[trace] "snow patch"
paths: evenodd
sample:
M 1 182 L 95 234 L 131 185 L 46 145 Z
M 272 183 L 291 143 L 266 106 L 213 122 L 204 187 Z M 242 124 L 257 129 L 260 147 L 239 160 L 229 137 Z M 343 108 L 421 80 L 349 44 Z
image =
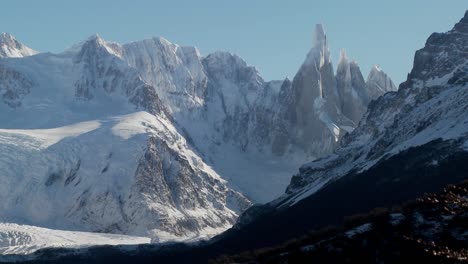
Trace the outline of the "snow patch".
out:
M 372 225 L 371 223 L 368 223 L 361 225 L 350 230 L 346 232 L 345 231 L 345 235 L 349 238 L 353 237 L 356 235 L 364 233 L 369 231 L 372 229 Z

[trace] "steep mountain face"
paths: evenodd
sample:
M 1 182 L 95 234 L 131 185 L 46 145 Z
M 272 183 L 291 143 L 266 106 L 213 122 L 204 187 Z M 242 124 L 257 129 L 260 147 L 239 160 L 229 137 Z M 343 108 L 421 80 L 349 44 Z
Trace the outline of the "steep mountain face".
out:
M 466 35 L 468 31 L 468 16 L 465 14 L 464 18 L 450 31 L 446 33 L 433 33 L 428 39 L 424 48 L 416 52 L 414 60 L 414 65 L 412 70 L 408 76 L 407 81 L 402 84 L 403 88 L 408 87 L 433 86 L 446 83 L 449 84 L 463 84 L 467 82 L 467 63 L 466 59 L 468 50 Z
M 16 40 L 13 36 L 8 33 L 1 33 L 0 36 L 0 58 L 11 57 L 9 58 L 18 57 L 22 57 L 31 56 L 37 54 L 38 52 L 28 47 Z
M 279 115 L 281 119 L 286 120 L 285 131 L 276 137 L 274 149 L 278 151 L 278 154 L 283 154 L 290 145 L 303 146 L 305 153 L 312 153 L 320 155 L 332 151 L 340 138 L 346 130 L 344 129 L 352 130 L 353 124 L 345 117 L 341 114 L 340 110 L 337 106 L 339 103 L 339 96 L 336 84 L 333 67 L 330 58 L 330 54 L 325 33 L 321 25 L 317 25 L 314 40 L 314 46 L 307 56 L 305 61 L 292 81 L 291 94 Z
M 174 44 L 163 38 L 154 38 L 150 39 L 126 44 L 121 47 L 123 54 L 123 59 L 133 68 L 137 70 L 143 80 L 154 87 L 158 95 L 160 95 L 171 113 L 188 112 L 203 105 L 207 83 L 207 79 L 201 63 L 201 57 L 199 51 L 193 47 L 182 47 Z
M 307 56 L 305 61 L 292 81 L 291 88 L 285 88 L 290 92 L 284 92 L 280 104 L 280 110 L 277 116 L 277 125 L 280 129 L 273 137 L 273 152 L 280 155 L 285 153 L 291 145 L 301 148 L 304 152 L 316 157 L 331 153 L 339 144 L 342 136 L 354 129 L 365 112 L 370 101 L 377 98 L 386 92 L 396 90 L 396 88 L 388 77 L 382 71 L 376 72 L 374 67 L 369 76 L 369 80 L 365 82 L 359 67 L 355 61 L 349 61 L 344 51 L 342 51 L 335 76 L 332 64 L 326 36 L 322 26 L 317 24 L 314 39 L 314 46 Z
M 355 61 L 351 61 L 347 58 L 345 50 L 342 50 L 337 68 L 337 73 L 336 75 L 338 91 L 340 95 L 340 101 L 339 108 L 343 114 L 345 116 L 353 122 L 356 127 L 366 111 L 368 106 L 371 101 L 376 99 L 387 92 L 396 91 L 397 89 L 390 78 L 376 65 L 373 66 L 368 76 L 367 81 L 365 81 L 358 65 Z
M 340 224 L 344 216 L 362 212 L 380 206 L 390 206 L 405 200 L 413 199 L 425 192 L 436 192 L 447 184 L 465 180 L 468 172 L 468 102 L 468 87 L 466 67 L 468 60 L 467 53 L 458 52 L 468 45 L 468 11 L 462 20 L 449 32 L 435 35 L 437 40 L 432 36 L 428 39 L 426 47 L 416 52 L 413 69 L 408 79 L 397 92 L 390 92 L 371 102 L 358 127 L 351 133 L 343 137 L 340 147 L 331 155 L 312 162 L 301 167 L 298 174 L 292 177 L 291 182 L 283 196 L 265 205 L 251 208 L 241 216 L 236 227 L 226 232 L 218 238 L 215 245 L 222 245 L 236 251 L 271 245 L 300 235 L 308 230 L 328 224 Z M 417 71 L 428 71 L 420 62 L 431 61 L 432 67 L 443 70 L 439 73 L 434 71 L 430 76 Z M 445 58 L 447 45 L 454 49 L 453 58 Z M 249 245 L 239 242 L 249 236 Z M 448 60 L 459 64 L 447 64 Z
M 203 61 L 204 69 L 209 77 L 208 88 L 206 96 L 206 115 L 208 122 L 212 124 L 213 128 L 221 132 L 221 142 L 234 142 L 242 151 L 246 150 L 250 142 L 249 127 L 251 125 L 251 113 L 254 107 L 255 100 L 257 99 L 259 94 L 265 87 L 265 83 L 256 68 L 249 66 L 238 56 L 225 52 L 217 52 L 207 56 Z
M 344 100 L 340 100 L 339 108 L 341 109 L 343 114 L 355 124 L 357 124 L 366 110 L 371 98 L 370 97 L 363 77 L 359 67 L 355 61 L 351 61 L 347 58 L 345 50 L 342 50 L 337 68 L 336 78 L 338 91 L 340 92 L 340 98 L 347 98 Z
M 136 107 L 140 107 L 153 114 L 161 114 L 165 109 L 154 88 L 144 82 L 136 72 L 132 69 L 128 69 L 128 66 L 121 60 L 122 52 L 121 47 L 117 44 L 105 42 L 103 39 L 96 35 L 91 37 L 88 41 L 84 43 L 79 52 L 73 59 L 74 65 L 79 68 L 80 75 L 78 80 L 74 83 L 75 89 L 75 97 L 80 100 L 90 100 L 97 96 L 107 97 L 110 95 L 119 94 L 123 97 L 127 97 L 130 103 L 134 104 Z

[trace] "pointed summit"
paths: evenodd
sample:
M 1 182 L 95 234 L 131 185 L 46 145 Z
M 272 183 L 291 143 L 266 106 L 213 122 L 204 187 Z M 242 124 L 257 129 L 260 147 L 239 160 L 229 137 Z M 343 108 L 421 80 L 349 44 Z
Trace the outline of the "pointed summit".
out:
M 316 24 L 315 30 L 314 34 L 313 45 L 315 48 L 322 48 L 327 46 L 327 41 L 325 32 L 322 24 Z
M 371 70 L 367 78 L 367 82 L 366 83 L 371 94 L 371 95 L 375 94 L 379 94 L 391 91 L 395 91 L 398 89 L 390 78 L 378 65 L 374 65 L 371 69 Z M 372 96 L 370 97 L 374 97 L 376 96 Z
M 5 41 L 10 40 L 10 41 L 14 40 L 14 37 L 10 34 L 6 32 L 2 33 L 0 35 L 0 41 Z
M 89 37 L 88 37 L 87 41 L 91 41 L 100 42 L 104 43 L 105 41 L 101 38 L 99 34 L 96 33 L 94 34 Z
M 89 37 L 81 44 L 76 47 L 73 47 L 72 50 L 79 50 L 76 60 L 78 61 L 82 60 L 86 55 L 93 57 L 97 55 L 100 51 L 104 51 L 106 53 L 122 58 L 122 48 L 120 44 L 113 42 L 109 42 L 105 40 L 97 34 L 94 34 Z
M 322 24 L 316 24 L 314 33 L 313 38 L 313 46 L 312 48 L 309 52 L 304 63 L 305 64 L 313 64 L 316 62 L 320 64 L 318 65 L 323 65 L 329 62 L 330 62 L 330 52 L 329 50 L 326 36 L 325 31 Z
M 346 53 L 346 51 L 344 48 L 340 50 L 340 55 L 337 68 L 337 71 L 339 71 L 339 68 L 343 67 L 345 65 L 349 65 L 349 60 Z
M 15 39 L 11 34 L 7 33 L 1 33 L 0 36 L 0 58 L 17 57 L 22 57 L 31 56 L 37 54 L 38 52 L 26 46 Z

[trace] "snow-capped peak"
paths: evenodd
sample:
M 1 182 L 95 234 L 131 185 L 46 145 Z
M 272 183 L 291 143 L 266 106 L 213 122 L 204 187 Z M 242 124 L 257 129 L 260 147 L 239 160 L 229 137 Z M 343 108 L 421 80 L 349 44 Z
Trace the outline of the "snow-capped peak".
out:
M 22 57 L 31 56 L 37 54 L 38 52 L 28 47 L 16 40 L 17 39 L 10 34 L 8 33 L 1 33 L 0 36 L 0 58 L 7 57 Z
M 104 46 L 108 44 L 107 43 L 99 34 L 96 33 L 94 34 L 89 37 L 88 38 L 85 42 L 90 41 L 97 43 L 100 45 Z
M 327 46 L 327 41 L 325 32 L 322 24 L 316 24 L 314 35 L 314 39 L 313 46 L 317 48 L 322 48 Z
M 0 40 L 3 41 L 14 41 L 15 39 L 12 35 L 6 32 L 2 33 L 0 35 Z
M 79 54 L 83 54 L 90 51 L 86 51 L 86 50 L 91 49 L 97 49 L 102 48 L 109 53 L 120 58 L 122 58 L 122 52 L 123 54 L 122 48 L 120 44 L 114 42 L 110 42 L 105 40 L 97 34 L 92 34 L 86 41 L 85 40 L 81 46 Z

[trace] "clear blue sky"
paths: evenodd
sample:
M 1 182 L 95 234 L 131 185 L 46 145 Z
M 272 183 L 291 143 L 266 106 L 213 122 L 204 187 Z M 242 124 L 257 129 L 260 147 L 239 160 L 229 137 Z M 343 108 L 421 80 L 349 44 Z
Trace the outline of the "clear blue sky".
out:
M 203 55 L 218 50 L 225 50 L 238 54 L 250 64 L 258 68 L 266 80 L 281 79 L 287 76 L 292 78 L 304 59 L 311 46 L 313 29 L 316 23 L 323 23 L 328 36 L 333 60 L 336 64 L 340 48 L 346 48 L 348 56 L 358 61 L 365 76 L 373 64 L 379 64 L 394 80 L 397 84 L 405 79 L 407 72 L 411 69 L 414 51 L 422 47 L 430 33 L 447 31 L 461 18 L 468 7 L 468 0 L 394 0 L 390 1 L 362 0 L 322 0 L 318 1 L 308 0 L 287 1 L 265 0 L 197 0 L 185 1 L 91 0 L 69 1 L 60 0 L 28 1 L 3 1 L 0 16 L 0 32 L 9 32 L 17 37 L 22 42 L 39 51 L 59 52 L 95 33 L 99 34 L 105 39 L 122 43 L 157 36 L 162 36 L 177 44 L 197 46 Z

